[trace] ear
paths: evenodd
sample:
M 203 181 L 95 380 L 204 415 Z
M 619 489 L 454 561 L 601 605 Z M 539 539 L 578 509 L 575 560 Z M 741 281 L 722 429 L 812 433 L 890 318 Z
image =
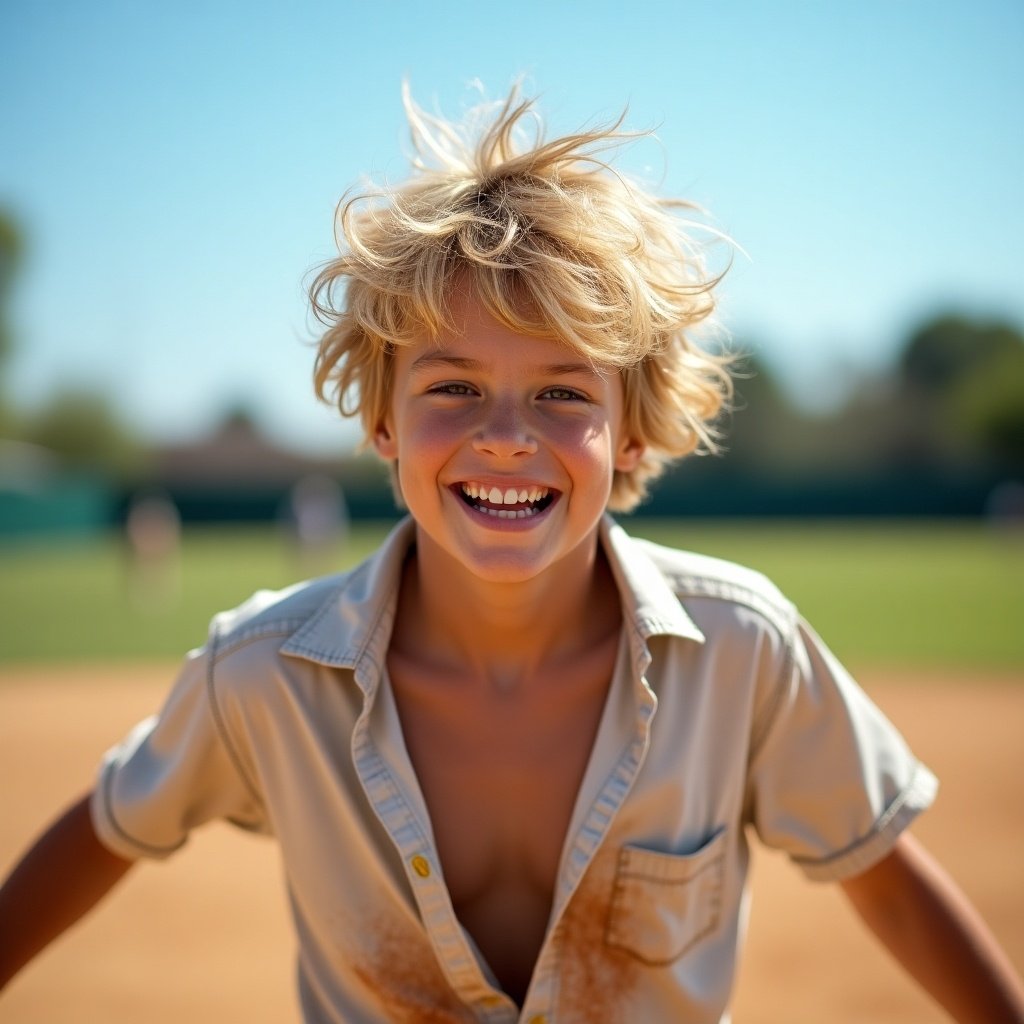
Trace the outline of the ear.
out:
M 615 458 L 614 467 L 616 471 L 628 473 L 634 470 L 643 454 L 646 446 L 638 440 L 627 437 L 620 441 Z
M 376 451 L 381 458 L 387 461 L 395 461 L 398 456 L 398 446 L 392 428 L 386 420 L 380 420 L 375 428 L 373 436 L 373 444 Z

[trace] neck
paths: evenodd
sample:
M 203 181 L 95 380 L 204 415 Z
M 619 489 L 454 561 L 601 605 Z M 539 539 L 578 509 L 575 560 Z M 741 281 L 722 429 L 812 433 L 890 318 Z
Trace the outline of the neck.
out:
M 503 689 L 534 676 L 541 666 L 573 658 L 617 629 L 620 612 L 616 587 L 596 535 L 566 558 L 554 570 L 518 583 L 492 583 L 463 572 L 429 542 L 420 541 L 404 569 L 398 611 L 401 634 L 400 647 L 438 666 L 464 670 Z

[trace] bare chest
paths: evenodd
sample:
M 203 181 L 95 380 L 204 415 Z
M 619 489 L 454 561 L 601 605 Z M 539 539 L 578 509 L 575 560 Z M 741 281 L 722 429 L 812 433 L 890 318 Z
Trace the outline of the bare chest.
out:
M 441 864 L 457 914 L 510 994 L 524 993 L 548 923 L 561 851 L 604 708 L 615 659 L 615 637 L 570 670 L 503 693 L 465 680 L 439 680 L 396 661 L 388 664 L 408 753 L 425 799 Z

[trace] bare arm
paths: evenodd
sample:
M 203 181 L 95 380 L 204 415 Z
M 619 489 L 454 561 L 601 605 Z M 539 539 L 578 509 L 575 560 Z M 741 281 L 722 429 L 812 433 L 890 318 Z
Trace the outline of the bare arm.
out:
M 916 840 L 905 833 L 887 857 L 859 876 L 840 883 L 844 892 L 862 919 L 905 969 L 961 1024 L 1024 1024 L 1024 985 L 984 922 L 950 877 Z
M 117 857 L 100 844 L 91 825 L 88 794 L 72 806 L 31 847 L 0 889 L 0 988 L 4 987 L 17 972 L 47 945 L 77 921 L 101 899 L 129 869 L 133 862 Z

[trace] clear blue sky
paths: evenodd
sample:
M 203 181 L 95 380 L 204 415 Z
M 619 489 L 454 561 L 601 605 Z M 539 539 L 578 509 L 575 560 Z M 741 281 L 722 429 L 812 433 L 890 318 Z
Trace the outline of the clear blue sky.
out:
M 697 199 L 751 256 L 739 258 L 724 290 L 724 315 L 735 336 L 758 345 L 810 403 L 833 394 L 856 373 L 884 366 L 910 325 L 939 308 L 1024 320 L 1024 9 L 1019 0 L 867 0 L 858 4 L 786 2 L 567 3 L 259 2 L 5 1 L 0 8 L 0 199 L 25 227 L 29 249 L 16 292 L 17 347 L 7 375 L 16 399 L 31 406 L 62 386 L 85 385 L 110 390 L 125 418 L 154 438 L 194 437 L 209 428 L 229 404 L 248 403 L 278 440 L 324 448 L 347 436 L 312 396 L 303 275 L 332 252 L 332 207 L 359 175 L 402 177 L 406 147 L 399 83 L 407 75 L 419 102 L 455 115 L 475 97 L 466 84 L 479 78 L 494 96 L 522 73 L 554 132 L 615 115 L 628 102 L 631 127 L 656 127 L 658 136 L 624 156 L 621 167 L 660 179 L 664 191 Z

